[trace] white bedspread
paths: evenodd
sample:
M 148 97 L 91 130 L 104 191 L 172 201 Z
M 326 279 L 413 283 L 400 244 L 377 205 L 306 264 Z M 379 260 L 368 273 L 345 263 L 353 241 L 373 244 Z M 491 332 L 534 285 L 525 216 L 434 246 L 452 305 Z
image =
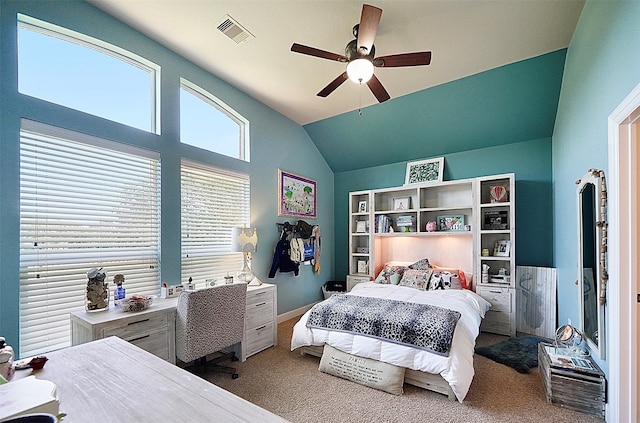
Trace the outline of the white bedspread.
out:
M 373 338 L 355 334 L 317 329 L 310 329 L 305 326 L 310 311 L 304 314 L 294 327 L 291 343 L 291 350 L 304 346 L 321 346 L 326 343 L 344 352 L 412 369 L 440 375 L 448 382 L 459 402 L 463 401 L 469 389 L 474 374 L 473 359 L 475 343 L 481 321 L 490 306 L 488 302 L 474 292 L 467 290 L 449 290 L 423 291 L 408 287 L 369 282 L 357 284 L 348 295 L 356 295 L 399 300 L 424 304 L 430 304 L 455 310 L 461 313 L 453 338 L 452 346 L 448 357 L 439 356 L 430 352 Z

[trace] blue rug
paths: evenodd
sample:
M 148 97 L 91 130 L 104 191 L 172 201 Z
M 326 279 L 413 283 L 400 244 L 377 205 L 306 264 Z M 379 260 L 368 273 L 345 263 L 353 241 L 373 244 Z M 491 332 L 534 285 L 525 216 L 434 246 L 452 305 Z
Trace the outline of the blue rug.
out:
M 476 347 L 475 352 L 494 361 L 511 367 L 520 373 L 528 373 L 531 368 L 537 367 L 538 363 L 538 343 L 543 342 L 551 342 L 547 339 L 543 338 L 530 335 L 532 336 L 515 337 L 487 347 Z

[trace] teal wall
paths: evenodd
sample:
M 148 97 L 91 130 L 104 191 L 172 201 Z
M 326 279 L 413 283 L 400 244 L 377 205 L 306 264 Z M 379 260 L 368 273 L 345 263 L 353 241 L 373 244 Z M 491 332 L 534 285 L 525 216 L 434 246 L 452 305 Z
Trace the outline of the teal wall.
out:
M 608 172 L 608 117 L 623 100 L 640 82 L 640 56 L 637 49 L 640 44 L 640 1 L 593 1 L 589 0 L 585 5 L 568 51 L 553 140 L 554 233 L 554 263 L 558 270 L 559 322 L 578 321 L 578 290 L 575 283 L 577 276 L 576 180 L 583 176 L 589 168 L 599 168 Z M 604 371 L 608 371 L 608 364 L 600 362 Z
M 333 192 L 334 176 L 326 162 L 301 126 L 147 38 L 84 1 L 1 1 L 0 6 L 0 205 L 0 332 L 14 348 L 18 346 L 19 274 L 19 138 L 20 118 L 26 118 L 158 151 L 162 162 L 162 281 L 180 281 L 180 178 L 180 157 L 249 173 L 251 177 L 251 199 L 252 225 L 258 228 L 260 235 L 258 250 L 253 256 L 253 270 L 264 281 L 278 284 L 278 314 L 293 310 L 321 299 L 321 284 L 333 278 L 334 264 Z M 153 61 L 161 66 L 162 129 L 160 135 L 151 134 L 17 93 L 17 52 L 16 13 L 23 13 L 107 41 Z M 316 180 L 318 184 L 318 219 L 308 222 L 320 225 L 323 236 L 322 242 L 321 273 L 314 276 L 311 267 L 304 266 L 296 279 L 290 274 L 278 274 L 275 279 L 267 279 L 275 245 L 279 237 L 276 223 L 287 219 L 277 216 L 277 175 L 278 167 Z M 212 93 L 250 121 L 251 151 L 252 162 L 248 163 L 179 144 L 179 87 L 180 77 L 184 77 Z
M 492 69 L 417 92 L 395 98 L 380 104 L 364 108 L 361 115 L 354 111 L 311 123 L 304 126 L 334 172 L 341 172 L 447 155 L 453 153 L 552 137 L 566 54 L 566 48 L 556 51 Z
M 552 205 L 551 138 L 544 138 L 519 143 L 468 151 L 446 155 L 443 180 L 453 180 L 504 173 L 515 173 L 516 185 L 516 265 L 552 266 Z M 348 193 L 353 191 L 401 186 L 404 182 L 407 161 L 397 163 L 335 174 L 335 210 L 336 246 L 335 271 L 336 277 L 344 279 L 348 271 Z

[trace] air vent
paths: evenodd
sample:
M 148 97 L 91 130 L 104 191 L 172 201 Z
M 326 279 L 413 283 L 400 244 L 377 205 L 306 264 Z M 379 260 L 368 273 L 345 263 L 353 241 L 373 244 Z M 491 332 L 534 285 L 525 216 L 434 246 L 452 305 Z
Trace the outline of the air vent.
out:
M 227 15 L 218 23 L 217 28 L 219 30 L 237 44 L 241 45 L 253 39 L 254 35 L 249 32 L 230 16 Z

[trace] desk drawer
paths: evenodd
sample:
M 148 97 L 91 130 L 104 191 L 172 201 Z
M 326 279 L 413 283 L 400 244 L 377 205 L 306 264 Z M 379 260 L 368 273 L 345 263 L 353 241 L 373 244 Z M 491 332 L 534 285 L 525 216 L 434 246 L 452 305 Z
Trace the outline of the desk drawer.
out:
M 246 336 L 246 352 L 247 356 L 251 355 L 274 345 L 274 326 L 273 321 L 267 324 L 247 331 Z
M 167 361 L 171 361 L 169 355 L 170 345 L 168 332 L 164 329 L 162 330 L 138 335 L 127 340 L 131 343 Z
M 274 302 L 274 289 L 262 289 L 258 289 L 252 290 L 247 291 L 246 302 L 247 306 L 262 302 Z
M 167 313 L 162 313 L 160 314 L 147 314 L 139 316 L 139 319 L 129 319 L 125 322 L 119 321 L 116 322 L 117 325 L 105 327 L 103 330 L 103 337 L 113 336 L 114 335 L 126 340 L 134 338 L 142 333 L 147 333 L 151 331 L 162 330 L 167 331 L 168 321 Z
M 250 329 L 268 323 L 273 322 L 274 302 L 270 300 L 265 299 L 265 300 L 249 305 L 247 305 L 245 321 L 245 328 Z

